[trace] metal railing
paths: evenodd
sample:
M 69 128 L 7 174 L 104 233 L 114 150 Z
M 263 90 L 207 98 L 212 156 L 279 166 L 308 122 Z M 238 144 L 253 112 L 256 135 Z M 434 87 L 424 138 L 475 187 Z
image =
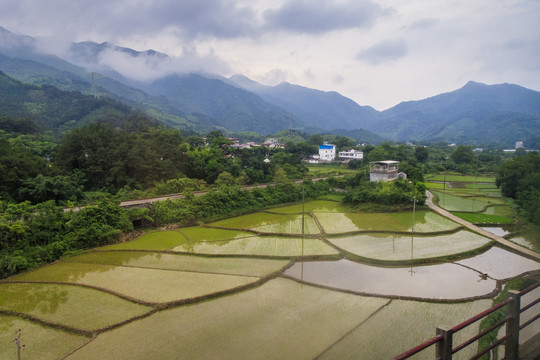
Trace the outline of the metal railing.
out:
M 401 360 L 406 359 L 436 344 L 436 352 L 435 359 L 448 360 L 452 359 L 452 355 L 474 343 L 492 331 L 506 324 L 506 332 L 504 336 L 498 339 L 488 347 L 482 350 L 469 359 L 478 359 L 493 349 L 504 343 L 505 345 L 505 359 L 518 359 L 519 341 L 519 332 L 527 326 L 540 318 L 540 313 L 530 317 L 530 319 L 520 325 L 520 315 L 540 302 L 540 296 L 522 308 L 521 305 L 521 298 L 528 293 L 540 287 L 540 282 L 539 282 L 519 292 L 511 290 L 507 299 L 479 314 L 451 328 L 446 328 L 440 327 L 436 329 L 436 336 L 417 346 L 393 358 L 393 360 Z M 508 306 L 506 317 L 478 334 L 453 348 L 453 335 L 463 329 L 505 306 Z

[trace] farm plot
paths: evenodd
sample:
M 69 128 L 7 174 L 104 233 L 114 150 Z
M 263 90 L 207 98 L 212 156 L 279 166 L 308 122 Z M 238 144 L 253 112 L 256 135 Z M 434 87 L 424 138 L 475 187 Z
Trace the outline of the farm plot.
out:
M 475 197 L 462 197 L 446 193 L 447 192 L 432 191 L 433 194 L 438 196 L 438 205 L 443 208 L 449 211 L 460 211 L 479 212 L 483 210 L 487 206 L 493 204 L 486 201 L 480 200 Z
M 143 235 L 131 241 L 101 247 L 100 249 L 109 250 L 119 249 L 132 250 L 166 250 L 181 245 L 187 241 L 185 237 L 179 231 L 159 231 L 155 232 L 151 232 Z
M 336 201 L 320 200 L 310 201 L 304 204 L 304 212 L 340 212 L 344 213 L 353 211 L 349 208 L 341 205 Z M 288 206 L 269 209 L 268 212 L 283 214 L 297 214 L 302 213 L 302 204 L 297 204 Z
M 456 263 L 472 268 L 482 273 L 488 274 L 492 278 L 500 280 L 512 278 L 517 276 L 526 272 L 540 270 L 540 263 L 497 247 L 494 247 L 482 254 L 471 258 L 458 261 Z
M 0 291 L 2 295 L 0 299 L 0 309 L 32 315 L 50 323 L 58 323 L 73 328 L 88 330 L 94 330 L 113 325 L 144 314 L 150 311 L 150 307 L 132 303 L 111 294 L 93 289 L 70 285 L 27 283 L 0 283 Z
M 15 276 L 10 279 L 15 280 L 68 282 L 82 284 L 102 288 L 124 296 L 147 302 L 153 302 L 160 303 L 193 298 L 246 285 L 259 279 L 258 277 L 254 277 L 199 273 L 178 271 L 135 268 L 96 264 L 73 263 L 63 262 L 42 268 L 36 271 Z
M 388 299 L 372 298 L 330 291 L 299 284 L 293 281 L 279 278 L 271 281 L 258 288 L 200 304 L 163 311 L 146 318 L 100 335 L 93 341 L 72 355 L 68 359 L 232 359 L 313 359 L 387 303 Z
M 461 218 L 474 224 L 506 224 L 511 223 L 515 220 L 502 216 L 494 215 L 482 213 L 468 213 L 454 212 L 453 214 Z
M 208 224 L 211 226 L 223 227 L 239 229 L 249 229 L 262 232 L 296 234 L 301 234 L 302 224 L 302 215 L 288 215 L 264 213 L 256 213 L 228 219 Z M 316 234 L 320 232 L 314 220 L 306 213 L 304 221 L 304 232 L 307 234 Z
M 400 231 L 404 232 L 412 230 L 412 212 L 402 212 L 398 213 L 317 213 L 316 216 L 326 233 L 333 234 L 365 230 L 366 231 L 372 230 L 383 231 Z M 417 211 L 415 215 L 415 232 L 433 232 L 457 229 L 459 225 L 431 211 Z
M 480 300 L 456 304 L 443 304 L 397 300 L 392 300 L 391 304 L 385 307 L 320 356 L 319 359 L 360 359 L 369 360 L 390 359 L 431 338 L 435 335 L 435 327 L 454 325 L 466 320 L 491 306 L 492 300 Z M 459 344 L 478 333 L 479 323 L 476 323 L 454 335 L 454 344 Z M 452 359 L 468 359 L 475 354 L 477 348 L 473 345 L 454 355 Z M 434 347 L 433 347 L 414 356 L 414 359 L 434 359 Z
M 17 349 L 13 340 L 17 335 L 17 331 L 21 328 L 21 343 L 26 345 L 23 355 L 25 359 L 55 360 L 63 357 L 76 348 L 87 342 L 89 338 L 71 333 L 39 325 L 29 321 L 24 320 L 19 317 L 0 315 L 0 358 L 5 359 L 16 359 Z
M 474 233 L 463 230 L 450 235 L 428 236 L 409 236 L 382 234 L 366 234 L 344 237 L 334 238 L 330 238 L 329 241 L 338 247 L 362 257 L 386 261 L 398 261 L 424 259 L 434 258 L 465 253 L 480 248 L 491 242 L 489 239 Z
M 198 254 L 244 255 L 268 256 L 287 257 L 294 257 L 303 255 L 307 256 L 316 255 L 335 255 L 339 252 L 319 239 L 309 239 L 278 237 L 252 237 L 220 242 L 190 242 L 175 248 L 174 251 L 188 252 Z
M 354 292 L 360 294 L 369 294 L 381 296 L 399 296 L 419 299 L 448 300 L 467 299 L 473 297 L 487 296 L 496 289 L 496 282 L 490 278 L 480 281 L 478 272 L 452 263 L 433 265 L 401 267 L 384 267 L 372 266 L 343 259 L 336 261 L 320 261 L 298 262 L 286 270 L 284 274 L 307 283 Z
M 140 252 L 124 251 L 114 251 L 104 252 L 100 251 L 82 255 L 66 260 L 71 262 L 123 266 L 169 270 L 188 271 L 195 272 L 221 274 L 251 276 L 258 276 L 262 277 L 278 270 L 287 265 L 288 261 L 240 258 L 206 258 L 195 256 L 172 254 Z
M 254 234 L 246 232 L 231 230 L 218 229 L 214 228 L 202 227 L 188 227 L 179 229 L 179 231 L 186 235 L 187 238 L 191 241 L 217 241 L 230 240 L 250 236 Z

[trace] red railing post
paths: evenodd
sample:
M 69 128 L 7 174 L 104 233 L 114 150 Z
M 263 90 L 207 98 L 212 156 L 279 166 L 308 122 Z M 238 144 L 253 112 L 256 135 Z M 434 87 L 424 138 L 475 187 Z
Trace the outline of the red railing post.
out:
M 507 338 L 505 346 L 505 359 L 518 359 L 519 340 L 520 322 L 520 307 L 521 309 L 520 300 L 520 293 L 511 289 L 508 293 L 508 296 L 513 300 L 508 305 L 507 316 L 508 320 L 506 324 L 506 334 Z
M 436 330 L 436 335 L 440 335 L 444 338 L 436 344 L 436 357 L 442 360 L 452 360 L 452 338 L 453 332 L 452 328 L 448 328 L 438 327 Z

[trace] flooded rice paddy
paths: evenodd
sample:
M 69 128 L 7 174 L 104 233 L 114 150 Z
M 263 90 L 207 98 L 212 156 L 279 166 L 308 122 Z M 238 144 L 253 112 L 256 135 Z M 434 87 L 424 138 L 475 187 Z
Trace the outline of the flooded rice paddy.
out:
M 307 201 L 303 237 L 301 222 L 301 204 L 280 207 L 195 227 L 149 232 L 132 241 L 106 246 L 0 282 L 0 358 L 11 358 L 16 350 L 12 342 L 16 329 L 21 328 L 28 358 L 59 359 L 72 352 L 66 359 L 237 359 L 390 358 L 432 337 L 438 325 L 454 325 L 490 307 L 493 295 L 498 292 L 497 281 L 540 270 L 539 263 L 494 246 L 489 239 L 463 229 L 455 223 L 430 211 L 416 211 L 413 234 L 411 212 L 367 214 L 357 213 L 334 200 Z M 476 324 L 457 336 L 470 337 L 479 332 Z M 471 356 L 477 350 L 474 346 L 456 358 Z M 419 359 L 433 358 L 433 350 L 419 355 Z

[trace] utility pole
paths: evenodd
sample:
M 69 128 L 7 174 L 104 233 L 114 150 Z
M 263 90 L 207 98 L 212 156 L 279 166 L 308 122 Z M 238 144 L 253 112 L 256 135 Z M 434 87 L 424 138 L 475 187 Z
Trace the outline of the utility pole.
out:
M 14 340 L 15 344 L 16 342 L 17 350 L 17 359 L 20 360 L 21 358 L 21 350 L 24 350 L 25 348 L 25 344 L 21 345 L 20 342 L 21 333 L 21 329 L 20 328 L 17 332 L 17 336 Z

